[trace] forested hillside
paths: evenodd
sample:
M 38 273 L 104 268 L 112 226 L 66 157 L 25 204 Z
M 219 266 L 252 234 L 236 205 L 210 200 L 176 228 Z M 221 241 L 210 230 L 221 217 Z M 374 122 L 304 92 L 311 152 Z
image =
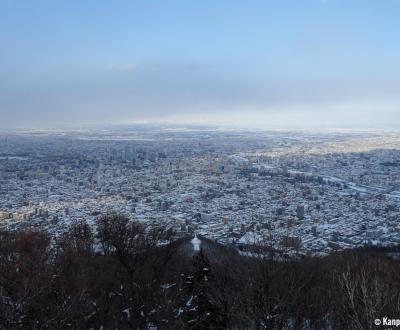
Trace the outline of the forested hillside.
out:
M 275 260 L 241 256 L 233 249 L 204 240 L 199 249 L 190 250 L 190 238 L 171 241 L 163 228 L 150 229 L 119 216 L 113 215 L 100 218 L 95 229 L 84 223 L 76 223 L 61 237 L 54 238 L 43 232 L 0 232 L 0 327 L 4 329 L 238 329 L 368 329 L 374 327 L 374 319 L 386 316 L 393 319 L 399 316 L 400 298 L 396 293 L 400 291 L 400 264 L 382 251 L 369 249 L 346 251 L 322 258 L 284 259 Z

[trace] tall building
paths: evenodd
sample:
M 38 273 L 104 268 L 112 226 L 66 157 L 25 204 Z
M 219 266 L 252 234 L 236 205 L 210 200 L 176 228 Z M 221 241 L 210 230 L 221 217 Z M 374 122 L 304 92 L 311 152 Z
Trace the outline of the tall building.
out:
M 298 205 L 296 211 L 297 218 L 300 220 L 304 219 L 305 208 L 304 205 Z

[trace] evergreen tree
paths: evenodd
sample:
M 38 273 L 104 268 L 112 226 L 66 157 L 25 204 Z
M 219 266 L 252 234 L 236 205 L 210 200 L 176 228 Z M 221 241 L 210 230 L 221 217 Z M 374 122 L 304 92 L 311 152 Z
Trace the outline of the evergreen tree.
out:
M 212 292 L 213 292 L 212 285 L 213 284 L 210 263 L 204 251 L 201 249 L 198 254 L 193 257 L 193 271 L 190 275 L 186 277 L 186 285 L 187 299 L 184 312 L 184 318 L 188 326 L 193 329 L 216 328 L 226 328 L 221 320 L 219 316 L 218 309 L 214 304 Z

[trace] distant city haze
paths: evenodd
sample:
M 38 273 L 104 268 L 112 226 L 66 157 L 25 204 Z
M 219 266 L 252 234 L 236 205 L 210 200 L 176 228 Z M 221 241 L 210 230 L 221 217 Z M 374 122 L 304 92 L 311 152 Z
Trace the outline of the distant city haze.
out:
M 54 128 L 147 122 L 193 123 L 262 128 L 400 128 L 400 1 L 380 0 L 218 1 L 117 1 L 41 0 L 37 1 L 0 0 L 0 129 L 23 128 Z

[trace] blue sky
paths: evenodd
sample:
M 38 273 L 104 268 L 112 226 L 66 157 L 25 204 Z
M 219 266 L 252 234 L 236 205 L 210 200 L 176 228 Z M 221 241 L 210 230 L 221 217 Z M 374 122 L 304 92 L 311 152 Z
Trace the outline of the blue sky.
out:
M 46 0 L 0 0 L 0 117 L 3 127 L 55 127 L 91 124 L 115 124 L 139 121 L 167 121 L 209 123 L 257 127 L 395 127 L 400 119 L 400 0 L 311 0 L 239 1 L 229 0 L 176 1 Z

